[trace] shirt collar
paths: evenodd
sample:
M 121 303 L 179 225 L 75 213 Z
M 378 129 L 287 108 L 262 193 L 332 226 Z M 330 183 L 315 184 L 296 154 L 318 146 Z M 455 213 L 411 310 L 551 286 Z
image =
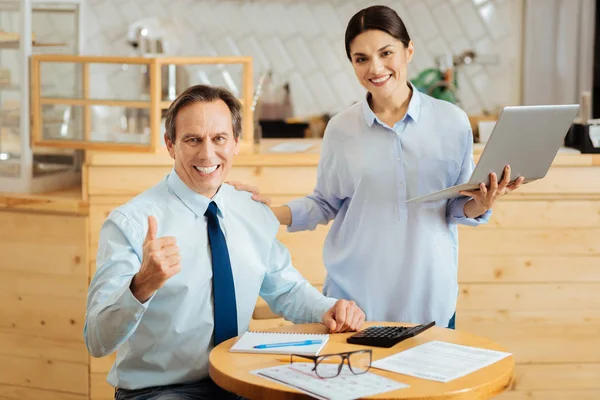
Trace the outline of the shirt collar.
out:
M 224 216 L 223 212 L 224 208 L 224 195 L 223 184 L 212 199 L 206 197 L 192 190 L 188 185 L 184 183 L 173 168 L 173 169 L 166 179 L 166 183 L 175 196 L 179 198 L 197 217 L 204 216 L 209 204 L 213 201 L 217 204 L 218 212 L 222 218 Z
M 412 94 L 407 110 L 406 115 L 416 122 L 417 122 L 420 114 L 421 94 L 411 82 L 408 82 L 412 90 Z M 366 122 L 370 128 L 376 120 L 380 124 L 382 124 L 382 121 L 380 121 L 371 109 L 368 100 L 371 93 L 367 93 L 362 103 L 362 108 L 364 117 Z

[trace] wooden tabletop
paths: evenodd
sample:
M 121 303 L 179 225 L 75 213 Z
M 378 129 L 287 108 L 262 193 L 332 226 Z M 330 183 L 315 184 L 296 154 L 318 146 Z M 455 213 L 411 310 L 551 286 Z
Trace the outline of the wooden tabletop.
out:
M 502 392 L 510 386 L 514 370 L 514 358 L 510 356 L 496 363 L 461 378 L 445 383 L 436 382 L 372 368 L 370 372 L 410 385 L 410 387 L 369 397 L 373 399 L 484 399 L 492 397 Z M 210 376 L 220 386 L 232 392 L 250 399 L 302 399 L 309 398 L 305 394 L 288 387 L 251 374 L 250 371 L 283 364 L 288 357 L 280 355 L 231 353 L 229 349 L 238 338 L 233 338 L 217 346 L 210 354 Z M 373 361 L 386 357 L 403 350 L 434 340 L 500 351 L 507 351 L 491 340 L 461 331 L 434 327 L 417 336 L 404 341 L 390 348 L 371 347 L 348 344 L 345 339 L 352 334 L 332 334 L 321 354 L 342 352 L 364 348 L 373 349 Z M 278 328 L 271 331 L 317 333 L 327 333 L 326 328 L 321 324 L 306 324 Z M 365 323 L 363 329 L 371 325 L 405 325 L 392 323 Z

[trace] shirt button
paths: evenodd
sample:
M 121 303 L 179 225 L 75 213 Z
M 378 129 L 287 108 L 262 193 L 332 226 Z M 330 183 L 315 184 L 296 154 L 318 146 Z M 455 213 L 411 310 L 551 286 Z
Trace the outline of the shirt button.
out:
M 400 162 L 401 160 L 401 158 L 399 157 L 397 157 L 397 161 Z
M 401 182 L 399 185 L 400 188 L 403 188 L 404 186 L 403 182 L 402 184 Z

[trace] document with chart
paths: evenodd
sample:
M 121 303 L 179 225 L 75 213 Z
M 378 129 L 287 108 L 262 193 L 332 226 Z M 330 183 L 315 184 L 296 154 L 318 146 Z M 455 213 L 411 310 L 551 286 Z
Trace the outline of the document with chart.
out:
M 360 398 L 405 388 L 410 387 L 403 383 L 368 372 L 360 375 L 354 375 L 345 364 L 341 372 L 337 377 L 325 379 L 319 378 L 313 371 L 315 363 L 293 363 L 256 370 L 251 373 L 281 384 L 297 389 L 315 398 L 329 400 L 346 400 Z M 338 365 L 329 364 L 324 367 L 333 371 L 338 369 Z

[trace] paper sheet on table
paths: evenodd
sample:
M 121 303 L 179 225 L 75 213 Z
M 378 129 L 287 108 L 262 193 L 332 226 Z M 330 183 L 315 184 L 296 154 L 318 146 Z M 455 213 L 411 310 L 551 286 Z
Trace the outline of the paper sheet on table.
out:
M 286 153 L 301 152 L 305 151 L 314 146 L 314 143 L 289 142 L 284 142 L 269 148 L 269 152 L 279 152 Z
M 318 399 L 333 400 L 340 400 L 355 399 L 396 390 L 408 387 L 406 384 L 368 372 L 360 375 L 354 375 L 345 363 L 339 376 L 333 378 L 321 379 L 312 371 L 315 363 L 298 363 L 288 364 L 256 370 L 251 373 L 281 384 L 292 387 Z M 337 371 L 338 365 L 332 364 L 327 364 L 319 366 Z
M 372 367 L 426 379 L 442 382 L 447 382 L 466 375 L 496 362 L 510 355 L 509 353 L 460 345 L 438 341 L 431 341 L 373 362 Z

